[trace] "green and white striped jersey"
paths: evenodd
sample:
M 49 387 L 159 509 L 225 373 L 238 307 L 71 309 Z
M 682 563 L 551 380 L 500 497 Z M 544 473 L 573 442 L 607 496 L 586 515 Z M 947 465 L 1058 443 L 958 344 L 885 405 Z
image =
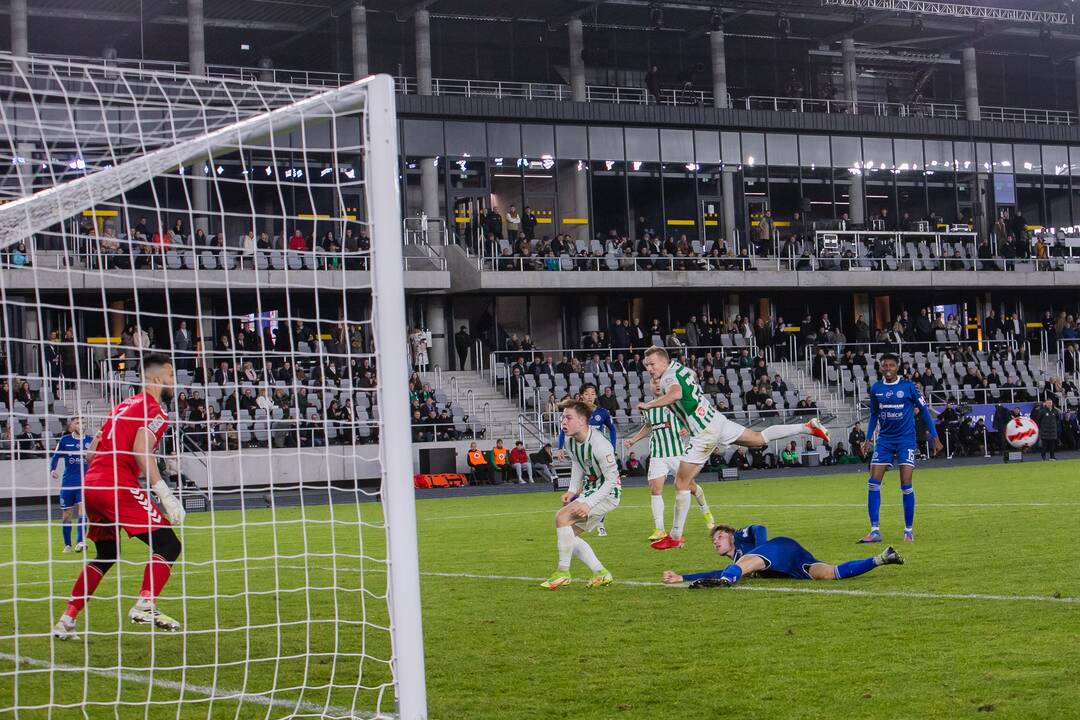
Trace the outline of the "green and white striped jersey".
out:
M 672 386 L 678 384 L 682 391 L 681 399 L 669 406 L 686 427 L 691 435 L 695 436 L 702 432 L 716 416 L 716 412 L 711 403 L 698 384 L 695 372 L 677 361 L 671 361 L 668 368 L 660 378 L 660 388 L 662 393 L 666 393 Z
M 685 454 L 683 439 L 680 433 L 682 425 L 678 418 L 669 406 L 648 409 L 643 416 L 650 426 L 649 453 L 650 458 L 667 458 L 680 457 Z
M 569 451 L 572 462 L 571 490 L 580 487 L 579 497 L 587 498 L 597 492 L 607 482 L 614 483 L 609 494 L 618 500 L 621 493 L 621 481 L 613 447 L 604 434 L 590 427 L 586 440 L 582 442 L 568 436 L 566 440 L 566 446 Z

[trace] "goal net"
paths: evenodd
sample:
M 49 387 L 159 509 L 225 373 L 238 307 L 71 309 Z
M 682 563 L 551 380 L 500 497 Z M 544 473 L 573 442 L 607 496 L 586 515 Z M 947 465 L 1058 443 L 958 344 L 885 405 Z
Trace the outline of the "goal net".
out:
M 103 717 L 426 717 L 408 398 L 396 122 L 391 78 L 379 76 L 326 92 L 306 88 L 7 57 L 0 60 L 0 511 L 0 714 Z M 163 404 L 169 425 L 156 450 L 159 472 L 188 513 L 174 529 L 183 547 L 155 607 L 179 623 L 178 631 L 130 621 L 152 550 L 120 531 L 119 554 L 81 610 L 70 637 L 58 639 L 53 627 L 69 607 L 76 578 L 96 560 L 95 542 L 85 542 L 78 449 L 51 462 L 60 441 L 82 448 L 75 419 L 87 438 L 97 433 L 116 404 L 142 391 L 140 360 L 151 352 L 168 356 L 176 377 L 175 396 Z

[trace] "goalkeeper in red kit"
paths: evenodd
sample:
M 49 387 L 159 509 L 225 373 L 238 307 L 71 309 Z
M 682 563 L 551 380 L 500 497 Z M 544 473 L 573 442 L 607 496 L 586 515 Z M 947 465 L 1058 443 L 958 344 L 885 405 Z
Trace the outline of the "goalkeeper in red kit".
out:
M 89 465 L 84 478 L 84 505 L 89 524 L 88 538 L 96 545 L 96 558 L 85 566 L 74 584 L 69 604 L 53 630 L 53 637 L 62 640 L 75 638 L 76 618 L 105 575 L 117 561 L 120 529 L 149 546 L 151 557 L 145 568 L 139 598 L 127 615 L 132 622 L 152 625 L 168 631 L 180 630 L 180 623 L 156 609 L 155 601 L 169 578 L 172 566 L 181 553 L 181 543 L 171 526 L 183 522 L 185 511 L 161 477 L 157 467 L 155 451 L 169 424 L 161 403 L 171 400 L 174 390 L 174 372 L 170 359 L 161 355 L 147 355 L 142 362 L 142 392 L 115 406 L 88 451 Z M 141 475 L 156 495 L 158 506 L 153 503 L 139 481 Z

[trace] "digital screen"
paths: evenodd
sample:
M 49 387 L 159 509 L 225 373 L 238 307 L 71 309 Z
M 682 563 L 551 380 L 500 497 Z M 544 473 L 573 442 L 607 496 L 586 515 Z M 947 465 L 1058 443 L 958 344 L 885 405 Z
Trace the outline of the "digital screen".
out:
M 940 312 L 946 320 L 950 315 L 959 316 L 958 304 L 949 304 L 947 305 L 933 305 L 933 311 L 936 316 Z
M 1016 197 L 1014 176 L 1010 174 L 994 173 L 994 197 L 996 205 L 1016 205 Z

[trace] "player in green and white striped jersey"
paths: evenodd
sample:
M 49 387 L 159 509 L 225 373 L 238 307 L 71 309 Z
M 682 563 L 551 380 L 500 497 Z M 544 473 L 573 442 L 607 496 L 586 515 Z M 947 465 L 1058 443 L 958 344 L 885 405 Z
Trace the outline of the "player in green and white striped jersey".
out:
M 638 405 L 642 412 L 655 408 L 669 406 L 686 427 L 692 439 L 676 476 L 675 514 L 670 536 L 652 543 L 652 548 L 660 550 L 683 547 L 682 537 L 690 502 L 690 486 L 715 448 L 719 446 L 739 445 L 747 447 L 765 447 L 772 441 L 806 433 L 828 441 L 828 432 L 815 417 L 806 423 L 773 425 L 760 432 L 750 430 L 726 418 L 714 408 L 698 384 L 695 371 L 677 361 L 672 361 L 664 348 L 653 346 L 646 351 L 644 363 L 652 379 L 658 381 L 663 395 Z
M 591 569 L 593 576 L 587 586 L 591 588 L 607 585 L 612 582 L 612 575 L 599 561 L 589 544 L 579 534 L 595 529 L 605 516 L 618 506 L 621 495 L 621 480 L 613 446 L 603 433 L 588 424 L 593 409 L 584 402 L 574 401 L 563 406 L 562 425 L 572 465 L 570 488 L 562 497 L 563 506 L 557 513 L 555 519 L 559 561 L 557 571 L 543 583 L 542 588 L 555 589 L 571 582 L 569 570 L 572 556 L 576 557 Z
M 663 488 L 668 475 L 677 476 L 680 461 L 685 452 L 683 436 L 686 432 L 678 419 L 669 407 L 656 407 L 643 412 L 645 424 L 637 433 L 625 442 L 627 450 L 649 434 L 649 459 L 647 476 L 651 495 L 651 506 L 654 522 L 654 531 L 649 537 L 649 541 L 658 541 L 667 537 L 664 520 L 664 509 Z M 710 530 L 714 523 L 702 487 L 692 480 L 690 488 Z M 660 396 L 658 381 L 652 381 L 653 396 Z

